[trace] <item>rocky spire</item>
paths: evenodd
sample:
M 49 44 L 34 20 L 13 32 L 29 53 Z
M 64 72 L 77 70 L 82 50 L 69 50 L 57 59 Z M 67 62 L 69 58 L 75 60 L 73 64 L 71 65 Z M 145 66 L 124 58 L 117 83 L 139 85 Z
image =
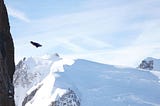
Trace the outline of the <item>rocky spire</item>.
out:
M 3 0 L 0 0 L 0 106 L 14 106 L 14 91 L 12 82 L 13 78 L 13 74 L 15 70 L 14 57 L 14 47 L 12 38 L 10 33 L 10 29 L 8 17 L 7 11 Z

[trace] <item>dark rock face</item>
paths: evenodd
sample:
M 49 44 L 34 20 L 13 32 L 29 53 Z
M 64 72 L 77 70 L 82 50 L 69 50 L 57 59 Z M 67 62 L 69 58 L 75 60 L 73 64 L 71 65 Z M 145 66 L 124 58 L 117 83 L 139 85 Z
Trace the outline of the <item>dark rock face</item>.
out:
M 143 60 L 141 64 L 140 63 L 139 68 L 143 69 L 152 70 L 153 68 L 153 60 L 148 61 L 144 60 Z
M 13 78 L 13 74 L 15 70 L 14 57 L 14 47 L 12 38 L 10 32 L 10 28 L 9 24 L 7 11 L 3 0 L 0 0 L 0 106 L 14 106 L 14 91 L 12 82 Z
M 22 105 L 22 106 L 26 106 L 24 105 L 33 98 L 38 90 L 40 89 L 42 85 L 40 85 L 35 89 L 30 93 L 30 94 L 25 97 L 23 102 Z
M 69 89 L 68 92 L 67 92 L 63 95 L 61 96 L 63 97 L 57 97 L 57 100 L 51 103 L 49 106 L 80 106 L 80 99 L 73 90 Z

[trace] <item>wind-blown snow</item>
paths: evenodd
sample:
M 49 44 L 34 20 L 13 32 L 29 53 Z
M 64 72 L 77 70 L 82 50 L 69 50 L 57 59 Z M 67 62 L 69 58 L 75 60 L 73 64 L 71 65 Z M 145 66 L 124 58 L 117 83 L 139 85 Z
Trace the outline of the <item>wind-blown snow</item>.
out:
M 27 101 L 26 106 L 51 106 L 51 102 L 57 101 L 70 89 L 74 91 L 77 97 L 76 97 L 80 102 L 80 106 L 160 106 L 160 82 L 159 84 L 160 73 L 156 71 L 149 71 L 141 70 L 134 68 L 130 68 L 118 67 L 110 65 L 102 64 L 85 60 L 80 59 L 74 60 L 68 59 L 64 59 L 56 58 L 58 59 L 48 58 L 51 56 L 45 56 L 45 57 L 38 59 L 33 58 L 28 60 L 29 61 L 23 63 L 29 65 L 26 72 L 34 74 L 39 72 L 38 76 L 34 77 L 32 81 L 26 86 L 22 86 L 21 77 L 16 78 L 16 82 L 20 82 L 15 84 L 15 90 L 16 102 L 17 106 L 21 106 L 24 98 L 28 95 L 40 85 L 41 85 L 31 100 Z M 21 96 L 21 89 L 23 93 Z M 34 78 L 36 80 L 36 84 L 35 82 Z M 62 104 L 58 106 L 63 106 Z M 21 71 L 23 70 L 18 69 Z

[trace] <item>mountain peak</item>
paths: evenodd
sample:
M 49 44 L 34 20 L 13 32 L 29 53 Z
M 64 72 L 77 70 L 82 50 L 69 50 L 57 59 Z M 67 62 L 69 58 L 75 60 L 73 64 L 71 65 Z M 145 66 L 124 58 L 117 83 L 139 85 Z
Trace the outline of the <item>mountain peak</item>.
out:
M 158 59 L 151 57 L 147 57 L 146 59 L 142 60 L 142 61 L 138 67 L 142 69 L 151 70 L 160 71 L 160 59 Z
M 53 60 L 60 59 L 60 55 L 57 53 L 56 53 L 49 55 L 47 54 L 41 57 L 44 59 Z
M 91 61 L 81 59 L 73 60 L 65 58 L 60 58 L 56 60 L 50 58 L 55 56 L 46 56 L 47 58 L 35 58 L 27 60 L 34 64 L 37 63 L 33 67 L 27 68 L 22 67 L 15 72 L 21 72 L 23 74 L 17 74 L 15 73 L 15 77 L 18 83 L 19 84 L 15 84 L 15 98 L 17 106 L 21 106 L 22 104 L 26 106 L 68 106 L 66 105 L 75 106 L 107 106 L 105 105 L 114 106 L 128 106 L 132 104 L 136 106 L 146 106 L 154 104 L 158 106 L 160 103 L 157 98 L 160 98 L 160 94 L 159 90 L 160 90 L 159 78 L 157 73 L 152 74 L 150 71 L 143 71 L 136 68 L 121 68 L 110 65 L 98 63 Z M 24 66 L 26 65 L 27 61 Z

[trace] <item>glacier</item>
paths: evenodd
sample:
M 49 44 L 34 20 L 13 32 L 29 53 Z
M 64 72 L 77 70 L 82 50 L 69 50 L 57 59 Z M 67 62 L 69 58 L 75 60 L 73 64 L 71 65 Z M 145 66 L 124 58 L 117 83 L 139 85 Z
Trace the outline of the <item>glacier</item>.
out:
M 160 106 L 160 71 L 154 70 L 148 70 L 142 69 L 117 66 L 99 63 L 82 59 L 78 59 L 62 58 L 57 54 L 47 55 L 40 57 L 31 57 L 22 59 L 16 66 L 16 71 L 14 75 L 15 97 L 16 106 Z

